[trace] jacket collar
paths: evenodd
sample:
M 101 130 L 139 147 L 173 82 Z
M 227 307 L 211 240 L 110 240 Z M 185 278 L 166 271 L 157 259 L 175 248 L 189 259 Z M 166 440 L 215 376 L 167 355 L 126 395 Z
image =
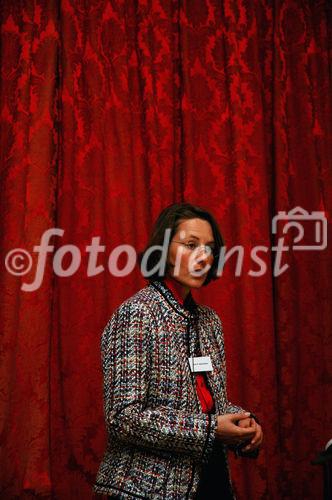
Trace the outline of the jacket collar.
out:
M 176 312 L 186 318 L 195 317 L 198 313 L 198 306 L 192 296 L 191 291 L 188 294 L 183 304 L 183 305 L 179 302 L 172 292 L 163 279 L 152 281 L 150 285 L 160 293 L 172 307 Z

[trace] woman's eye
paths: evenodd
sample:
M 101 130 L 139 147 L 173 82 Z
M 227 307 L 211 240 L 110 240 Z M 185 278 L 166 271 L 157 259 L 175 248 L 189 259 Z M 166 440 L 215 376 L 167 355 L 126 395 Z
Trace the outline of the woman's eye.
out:
M 187 243 L 187 247 L 191 250 L 194 250 L 196 248 L 196 244 L 194 243 Z

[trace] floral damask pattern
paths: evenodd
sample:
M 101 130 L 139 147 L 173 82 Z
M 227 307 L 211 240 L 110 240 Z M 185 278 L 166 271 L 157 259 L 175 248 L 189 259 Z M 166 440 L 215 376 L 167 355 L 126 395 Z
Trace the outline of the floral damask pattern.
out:
M 1 312 L 2 338 L 0 356 L 1 406 L 0 497 L 5 499 L 40 497 L 65 499 L 92 498 L 92 485 L 105 445 L 100 356 L 100 334 L 115 307 L 144 284 L 138 269 L 127 278 L 115 278 L 106 271 L 88 279 L 85 248 L 96 235 L 107 248 L 97 261 L 106 268 L 109 251 L 124 242 L 143 249 L 153 220 L 164 206 L 181 199 L 208 207 L 218 218 L 228 248 L 243 244 L 245 255 L 241 277 L 234 277 L 235 261 L 231 261 L 219 281 L 196 293 L 195 298 L 214 307 L 224 321 L 230 399 L 255 412 L 263 422 L 265 440 L 258 461 L 231 460 L 233 481 L 239 499 L 318 499 L 322 492 L 322 471 L 310 463 L 332 434 L 331 410 L 327 409 L 331 391 L 331 247 L 322 252 L 289 252 L 284 258 L 291 268 L 278 278 L 273 276 L 274 253 L 266 253 L 267 272 L 259 279 L 247 273 L 256 266 L 250 259 L 250 249 L 260 244 L 269 248 L 276 242 L 271 235 L 271 218 L 280 210 L 289 210 L 298 206 L 331 214 L 332 187 L 331 88 L 331 4 L 326 0 L 263 0 L 250 2 L 246 0 L 135 0 L 33 0 L 1 2 L 1 241 L 2 263 L 8 251 L 19 246 L 32 252 L 46 228 L 64 228 L 64 236 L 51 239 L 56 249 L 65 244 L 77 245 L 83 254 L 79 271 L 69 278 L 55 276 L 49 254 L 42 286 L 33 294 L 21 291 L 22 282 L 33 282 L 36 258 L 34 254 L 32 271 L 20 278 L 3 270 Z

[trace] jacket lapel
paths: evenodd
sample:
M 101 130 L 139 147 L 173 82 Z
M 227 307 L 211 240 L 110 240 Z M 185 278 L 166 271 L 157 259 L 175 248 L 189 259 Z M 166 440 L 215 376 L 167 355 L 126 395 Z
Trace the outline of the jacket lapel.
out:
M 195 301 L 190 292 L 185 301 L 185 307 L 183 307 L 175 297 L 172 292 L 162 280 L 151 281 L 151 286 L 161 294 L 168 303 L 178 314 L 187 319 L 187 331 L 191 345 L 192 353 L 195 346 L 195 341 L 199 339 L 199 345 L 202 356 L 210 356 L 213 368 L 213 372 L 207 372 L 207 376 L 215 403 L 217 413 L 224 412 L 225 403 L 222 397 L 224 393 L 224 367 L 220 355 L 218 342 L 217 344 L 212 333 L 208 331 L 210 325 L 206 325 L 202 319 L 204 316 L 200 314 L 199 307 Z M 181 349 L 183 355 L 186 359 L 186 365 L 188 365 L 189 375 L 192 381 L 196 400 L 197 397 L 192 375 L 187 361 L 188 357 L 188 353 Z M 189 335 L 190 328 L 193 335 Z M 198 335 L 198 339 L 195 339 L 196 335 Z

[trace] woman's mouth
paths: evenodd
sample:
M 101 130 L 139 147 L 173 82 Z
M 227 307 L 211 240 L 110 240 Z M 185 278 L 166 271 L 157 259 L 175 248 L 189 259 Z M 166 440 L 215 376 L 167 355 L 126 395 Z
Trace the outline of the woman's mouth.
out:
M 200 279 L 204 278 L 206 275 L 206 273 L 202 274 L 194 274 L 193 272 L 192 276 L 193 278 Z M 199 271 L 200 270 L 195 271 L 198 273 Z

